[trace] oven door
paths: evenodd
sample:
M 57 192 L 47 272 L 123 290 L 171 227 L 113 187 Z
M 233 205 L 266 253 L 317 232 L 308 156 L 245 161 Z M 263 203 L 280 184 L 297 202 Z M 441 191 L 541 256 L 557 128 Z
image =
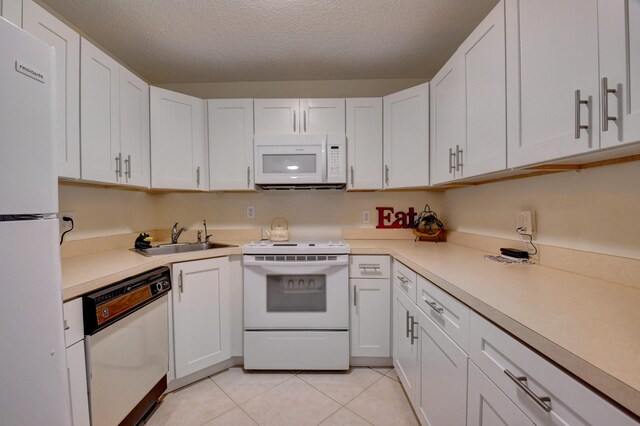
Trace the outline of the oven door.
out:
M 275 259 L 298 258 L 301 256 L 267 256 L 245 255 L 244 260 L 244 330 L 348 330 L 349 321 L 348 262 L 348 255 L 331 256 L 334 260 L 296 261 L 276 260 Z M 311 256 L 315 258 L 328 258 L 329 256 Z M 267 258 L 274 259 L 260 261 Z
M 327 158 L 326 147 L 326 135 L 256 135 L 255 146 L 255 184 L 287 184 L 310 183 L 326 183 Z

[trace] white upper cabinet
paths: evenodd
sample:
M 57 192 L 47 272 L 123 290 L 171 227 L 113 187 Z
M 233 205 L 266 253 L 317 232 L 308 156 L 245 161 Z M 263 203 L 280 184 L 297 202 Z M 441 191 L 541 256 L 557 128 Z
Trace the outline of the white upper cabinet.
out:
M 300 104 L 299 99 L 254 99 L 255 123 L 255 134 L 296 134 L 300 132 L 300 113 L 299 115 Z
M 209 159 L 210 190 L 254 190 L 253 163 L 253 122 L 254 112 L 252 99 L 224 99 L 222 100 L 208 100 L 208 109 Z
M 149 88 L 148 84 L 124 68 L 120 68 L 120 143 L 123 162 L 123 178 L 119 182 L 142 187 L 150 187 L 150 151 L 149 128 Z
M 81 176 L 83 180 L 111 183 L 118 183 L 123 176 L 123 161 L 120 150 L 119 131 L 119 75 L 120 65 L 106 54 L 83 38 L 81 42 L 81 154 Z
M 345 134 L 345 99 L 255 99 L 254 103 L 255 123 L 255 134 L 325 134 L 329 133 L 340 134 Z
M 83 180 L 143 187 L 149 187 L 149 86 L 143 81 L 85 39 L 81 39 L 81 120 L 80 124 L 81 144 L 81 176 Z
M 192 190 L 208 190 L 206 159 L 204 101 L 198 98 L 156 87 L 151 87 L 150 92 L 151 130 L 151 187 L 156 188 Z
M 300 106 L 301 117 L 300 128 L 300 133 L 309 134 L 345 134 L 345 99 L 300 99 Z
M 538 163 L 591 151 L 599 148 L 600 122 L 598 118 L 599 79 L 598 72 L 598 0 L 540 0 L 534 1 L 506 0 L 506 51 L 508 127 L 508 167 L 517 167 Z
M 22 26 L 22 0 L 0 0 L 0 16 L 6 19 L 12 23 L 17 26 Z
M 464 100 L 466 115 L 464 130 L 466 130 L 464 147 L 456 152 L 456 172 L 459 178 L 466 178 L 506 169 L 507 146 L 506 123 L 507 119 L 506 108 L 505 43 L 504 1 L 501 1 L 464 42 L 459 49 L 460 63 L 463 68 Z
M 54 129 L 56 148 L 56 164 L 58 176 L 67 178 L 80 179 L 80 35 L 31 0 L 23 0 L 23 29 L 55 48 L 56 62 L 55 84 L 57 96 L 55 102 L 56 119 L 54 125 Z M 1 1 L 3 8 L 8 7 L 9 1 Z
M 429 186 L 429 83 L 425 83 L 384 97 L 384 188 L 401 188 Z
M 598 4 L 600 46 L 601 122 L 601 148 L 615 147 L 622 144 L 640 141 L 640 0 L 601 0 Z
M 461 62 L 461 55 L 455 54 L 434 77 L 431 82 L 431 121 L 430 126 L 431 138 L 430 142 L 431 178 L 431 185 L 451 181 L 459 177 L 460 166 L 456 167 L 456 159 L 466 146 L 465 111 L 465 93 L 464 66 Z
M 383 149 L 382 118 L 382 98 L 351 98 L 346 100 L 346 122 L 348 179 L 347 190 L 376 190 L 382 188 L 382 153 Z

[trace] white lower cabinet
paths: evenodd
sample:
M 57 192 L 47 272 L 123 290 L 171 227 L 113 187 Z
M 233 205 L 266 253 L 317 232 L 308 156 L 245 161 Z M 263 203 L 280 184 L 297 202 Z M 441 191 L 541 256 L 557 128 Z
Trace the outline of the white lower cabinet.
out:
M 472 361 L 468 361 L 468 368 L 467 422 L 466 426 L 516 426 L 535 425 L 498 387 L 472 362 Z M 462 425 L 465 423 L 457 423 Z
M 421 422 L 426 425 L 434 426 L 443 425 L 465 425 L 466 416 L 467 378 L 467 354 L 424 313 L 418 309 L 418 321 L 416 333 L 420 356 L 420 376 L 417 399 L 414 405 Z
M 419 349 L 414 332 L 414 327 L 417 323 L 418 309 L 416 306 L 396 284 L 393 288 L 394 299 L 393 310 L 393 363 L 399 378 L 411 402 L 416 406 L 416 399 L 418 392 L 420 377 Z
M 472 360 L 501 391 L 524 413 L 537 425 L 614 425 L 618 426 L 637 425 L 635 421 L 576 380 L 512 337 L 477 314 L 471 313 L 471 343 L 470 356 Z
M 390 256 L 350 256 L 349 276 L 350 294 L 350 356 L 355 357 L 389 357 L 391 353 L 391 305 Z
M 82 308 L 82 299 L 78 298 L 63 304 L 66 349 L 67 369 L 73 426 L 90 426 L 87 379 Z
M 230 306 L 231 300 L 229 259 L 225 257 L 173 264 L 172 269 L 173 282 L 172 297 L 175 375 L 178 379 L 216 364 L 229 358 L 231 353 L 231 317 Z

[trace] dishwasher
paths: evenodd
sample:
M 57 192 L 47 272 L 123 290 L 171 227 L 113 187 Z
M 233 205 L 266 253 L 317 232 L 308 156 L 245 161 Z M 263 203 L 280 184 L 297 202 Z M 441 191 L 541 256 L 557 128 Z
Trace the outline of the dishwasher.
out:
M 127 279 L 90 294 L 83 296 L 83 308 L 87 370 L 91 421 L 93 426 L 133 425 L 138 423 L 153 410 L 167 386 L 169 348 L 168 335 L 168 293 L 172 287 L 169 267 L 162 267 Z

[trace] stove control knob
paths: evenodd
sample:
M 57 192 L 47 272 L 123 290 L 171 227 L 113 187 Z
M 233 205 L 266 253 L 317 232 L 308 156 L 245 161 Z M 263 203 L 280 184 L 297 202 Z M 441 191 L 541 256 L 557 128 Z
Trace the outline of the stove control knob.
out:
M 338 242 L 338 246 L 344 246 L 345 244 L 343 240 L 341 240 Z
M 333 241 L 329 241 L 328 244 L 328 246 L 333 246 L 334 245 Z
M 162 291 L 163 287 L 163 284 L 161 282 L 157 282 L 159 283 L 156 283 L 156 287 L 157 291 Z
M 266 241 L 262 241 L 258 244 L 263 247 L 266 246 Z
M 249 244 L 249 246 L 255 246 L 256 244 L 256 242 L 255 241 L 251 241 Z

